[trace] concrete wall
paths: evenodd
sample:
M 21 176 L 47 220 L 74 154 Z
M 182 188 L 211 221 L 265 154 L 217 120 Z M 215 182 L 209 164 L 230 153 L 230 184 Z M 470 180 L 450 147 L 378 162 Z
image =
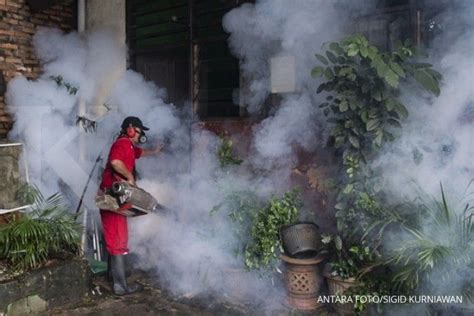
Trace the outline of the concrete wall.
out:
M 117 40 L 121 45 L 125 45 L 126 41 L 126 0 L 86 0 L 86 22 L 85 24 L 86 32 L 92 32 L 103 29 L 108 29 L 113 31 L 117 35 Z M 106 113 L 106 109 L 102 106 L 115 83 L 121 76 L 126 69 L 126 56 L 125 54 L 122 63 L 115 69 L 110 69 L 110 70 L 105 79 L 97 88 L 94 100 L 94 108 L 88 113 L 93 114 L 92 119 L 96 119 Z
M 119 40 L 123 43 L 125 43 L 126 35 L 126 0 L 86 0 L 86 29 L 89 31 L 100 29 L 105 27 L 113 29 L 117 34 Z
M 87 262 L 80 259 L 75 259 L 56 263 L 56 264 L 27 272 L 13 279 L 2 280 L 0 277 L 0 315 L 25 315 L 30 314 L 39 315 L 47 315 L 46 310 L 68 304 L 72 304 L 80 302 L 88 294 L 91 281 L 91 274 Z

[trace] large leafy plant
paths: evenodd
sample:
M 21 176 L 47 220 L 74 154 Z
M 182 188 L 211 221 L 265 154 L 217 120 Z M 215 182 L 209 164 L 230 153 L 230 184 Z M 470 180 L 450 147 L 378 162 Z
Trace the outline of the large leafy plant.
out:
M 276 266 L 277 255 L 280 250 L 280 243 L 279 232 L 281 227 L 293 223 L 297 219 L 301 205 L 299 197 L 299 191 L 296 189 L 285 193 L 281 198 L 273 197 L 269 203 L 254 214 L 251 229 L 251 240 L 245 247 L 245 265 L 250 269 L 256 269 Z
M 277 257 L 280 250 L 280 243 L 279 232 L 281 227 L 296 221 L 301 205 L 299 191 L 296 189 L 285 193 L 280 197 L 274 196 L 269 201 L 265 201 L 258 197 L 254 192 L 248 191 L 236 191 L 226 196 L 222 202 L 214 207 L 211 211 L 211 216 L 218 211 L 224 209 L 228 211 L 228 215 L 231 221 L 236 224 L 234 231 L 239 242 L 239 248 L 236 253 L 243 256 L 245 266 L 249 269 L 260 269 L 275 268 L 277 263 Z
M 330 255 L 330 266 L 331 270 L 330 272 L 332 276 L 337 276 L 343 279 L 358 278 L 364 271 L 364 269 L 369 269 L 370 265 L 374 263 L 376 259 L 376 253 L 365 244 L 352 244 L 351 246 L 347 247 L 339 235 L 332 236 L 326 234 L 322 236 L 322 240 L 324 247 Z
M 245 246 L 249 242 L 251 234 L 252 222 L 254 217 L 265 204 L 253 191 L 247 190 L 236 190 L 227 194 L 222 201 L 211 209 L 210 216 L 215 216 L 220 211 L 225 211 L 228 217 L 234 225 L 232 225 L 232 232 L 238 242 L 236 244 L 233 250 L 236 255 L 241 255 Z
M 356 35 L 345 38 L 339 43 L 334 42 L 327 44 L 325 53 L 315 55 L 321 64 L 312 69 L 312 76 L 326 79 L 317 89 L 318 93 L 326 93 L 326 101 L 319 105 L 332 126 L 330 142 L 341 155 L 344 172 L 339 188 L 337 208 L 338 229 L 346 235 L 350 235 L 357 226 L 352 224 L 367 210 L 378 215 L 377 220 L 393 220 L 384 209 L 376 205 L 381 197 L 377 190 L 377 172 L 371 169 L 368 163 L 385 143 L 394 139 L 394 130 L 401 127 L 403 121 L 409 114 L 407 109 L 399 97 L 404 83 L 418 82 L 424 89 L 437 96 L 440 94 L 439 82 L 441 75 L 433 69 L 431 64 L 418 62 L 418 52 L 406 42 L 396 44 L 392 52 L 383 52 L 373 45 L 362 35 Z M 358 207 L 368 201 L 367 197 L 375 200 L 368 209 Z M 370 216 L 366 216 L 367 225 L 372 225 Z
M 324 233 L 322 240 L 324 247 L 328 252 L 330 270 L 328 271 L 333 278 L 339 278 L 347 282 L 353 281 L 353 285 L 345 290 L 344 293 L 337 293 L 338 295 L 353 296 L 376 296 L 389 295 L 390 291 L 390 285 L 389 280 L 383 271 L 377 271 L 381 266 L 381 254 L 377 251 L 369 246 L 367 242 L 363 241 L 359 243 L 350 243 L 344 240 L 338 235 L 333 236 Z M 369 303 L 367 301 L 355 300 L 353 307 L 353 311 L 355 315 L 361 314 L 367 307 Z M 376 309 L 380 309 L 379 305 Z
M 401 81 L 413 78 L 429 91 L 438 96 L 440 92 L 439 86 L 440 74 L 432 69 L 432 65 L 427 63 L 419 63 L 412 61 L 416 51 L 407 44 L 398 43 L 394 52 L 382 52 L 375 46 L 370 44 L 363 35 L 356 35 L 347 38 L 339 43 L 330 43 L 325 55 L 315 54 L 323 66 L 316 66 L 312 71 L 313 77 L 324 76 L 326 81 L 319 86 L 317 92 L 325 92 L 329 93 L 325 102 L 320 105 L 324 109 L 324 113 L 334 124 L 332 134 L 336 148 L 342 148 L 345 157 L 362 158 L 374 147 L 380 147 L 384 140 L 390 140 L 394 137 L 390 131 L 392 126 L 401 127 L 400 121 L 408 116 L 408 111 L 399 98 Z
M 472 195 L 453 203 L 448 201 L 442 185 L 439 198 L 427 198 L 425 194 L 420 194 L 419 202 L 415 205 L 417 215 L 422 218 L 412 226 L 400 225 L 408 237 L 401 239 L 400 246 L 390 252 L 390 256 L 387 263 L 393 266 L 395 270 L 394 280 L 396 285 L 409 291 L 413 291 L 423 284 L 429 289 L 439 288 L 439 283 L 448 284 L 454 280 L 462 280 L 461 292 L 465 297 L 473 299 L 474 292 L 472 287 L 474 266 L 474 259 L 472 255 L 472 249 L 474 249 L 474 208 L 472 204 Z M 451 291 L 450 295 L 457 294 Z M 438 286 L 432 285 L 438 282 Z
M 22 271 L 40 266 L 50 259 L 55 258 L 78 254 L 79 249 L 80 233 L 81 229 L 79 224 L 76 223 L 73 216 L 68 212 L 63 204 L 61 195 L 56 193 L 46 199 L 37 188 L 32 186 L 27 186 L 20 193 L 22 200 L 31 203 L 29 210 L 18 219 L 6 225 L 0 226 L 0 257 L 8 262 L 14 269 Z

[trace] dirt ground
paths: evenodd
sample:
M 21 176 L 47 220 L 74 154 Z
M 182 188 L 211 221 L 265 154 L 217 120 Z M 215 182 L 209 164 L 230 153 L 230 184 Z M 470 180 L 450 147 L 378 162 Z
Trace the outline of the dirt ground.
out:
M 88 296 L 81 303 L 70 306 L 65 306 L 50 311 L 43 315 L 82 315 L 92 315 L 96 316 L 103 315 L 128 315 L 135 316 L 158 315 L 195 315 L 199 316 L 216 315 L 223 315 L 227 316 L 238 315 L 269 315 L 273 316 L 300 315 L 336 315 L 327 307 L 322 307 L 316 311 L 304 312 L 294 310 L 284 305 L 280 307 L 270 310 L 250 308 L 251 304 L 231 302 L 224 302 L 206 298 L 206 299 L 192 296 L 184 297 L 172 297 L 167 293 L 161 289 L 143 273 L 134 273 L 128 280 L 140 283 L 144 287 L 143 291 L 123 296 L 117 296 L 112 293 L 109 285 L 104 276 L 100 276 L 94 277 L 92 288 Z

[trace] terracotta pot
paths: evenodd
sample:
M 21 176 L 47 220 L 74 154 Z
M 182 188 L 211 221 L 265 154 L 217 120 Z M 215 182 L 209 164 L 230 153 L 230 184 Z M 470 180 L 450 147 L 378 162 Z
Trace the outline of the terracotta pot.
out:
M 328 283 L 328 288 L 330 295 L 340 295 L 350 288 L 359 285 L 359 284 L 355 279 L 355 278 L 342 279 L 341 277 L 337 276 L 325 275 L 326 278 Z
M 285 255 L 281 255 L 281 259 L 285 264 L 285 278 L 287 290 L 287 303 L 293 308 L 301 310 L 313 310 L 319 307 L 321 304 L 317 302 L 317 298 L 319 295 L 320 286 L 322 282 L 323 278 L 318 265 L 320 263 L 324 260 L 324 256 L 320 255 L 305 259 L 299 259 L 291 258 Z
M 353 278 L 344 279 L 338 276 L 325 275 L 328 285 L 328 290 L 330 295 L 341 295 L 350 288 L 360 284 Z M 340 315 L 353 315 L 354 311 L 353 304 L 349 303 L 343 304 L 336 304 L 336 309 Z

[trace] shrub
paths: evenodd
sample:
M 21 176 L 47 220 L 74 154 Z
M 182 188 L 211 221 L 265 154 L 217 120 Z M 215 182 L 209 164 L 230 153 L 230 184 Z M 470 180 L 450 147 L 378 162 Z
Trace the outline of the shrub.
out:
M 80 225 L 76 223 L 73 215 L 68 213 L 62 202 L 62 196 L 58 193 L 54 194 L 46 199 L 36 187 L 28 186 L 21 193 L 22 197 L 31 204 L 27 212 L 21 216 L 18 220 L 0 227 L 0 257 L 8 262 L 16 270 L 22 271 L 34 268 L 40 266 L 50 259 L 73 255 L 78 253 L 80 242 Z

